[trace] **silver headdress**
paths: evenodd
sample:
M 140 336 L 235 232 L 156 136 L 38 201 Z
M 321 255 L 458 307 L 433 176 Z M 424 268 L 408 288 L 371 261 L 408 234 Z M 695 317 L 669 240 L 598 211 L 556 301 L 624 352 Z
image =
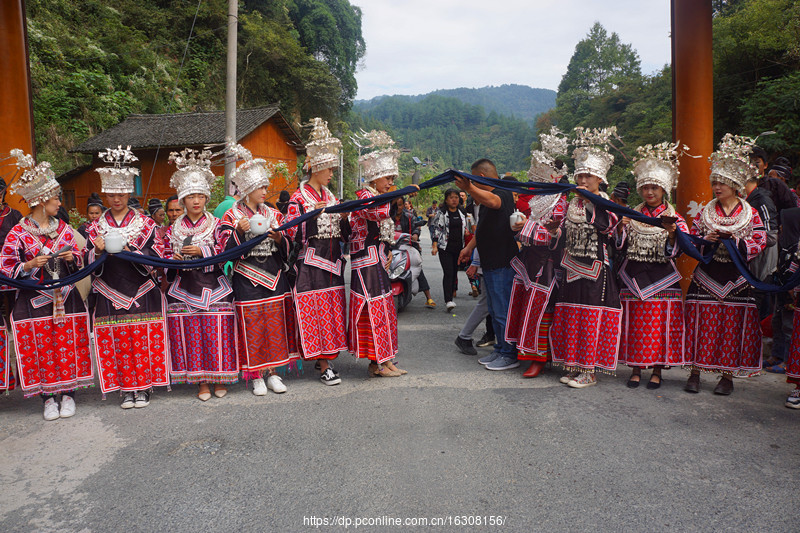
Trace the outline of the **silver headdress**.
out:
M 212 151 L 205 149 L 200 151 L 185 147 L 181 152 L 170 152 L 169 161 L 175 164 L 177 169 L 170 178 L 170 186 L 176 189 L 178 198 L 181 203 L 185 197 L 194 194 L 201 194 L 211 197 L 211 188 L 216 178 L 211 168 Z
M 20 149 L 12 149 L 11 156 L 17 159 L 16 167 L 22 171 L 22 175 L 12 183 L 9 189 L 11 193 L 21 195 L 28 205 L 32 208 L 51 198 L 59 196 L 61 189 L 49 162 L 45 161 L 36 164 L 32 155 L 26 154 Z
M 604 183 L 608 184 L 606 176 L 615 158 L 608 151 L 611 145 L 610 139 L 616 136 L 616 126 L 600 129 L 585 129 L 581 127 L 575 127 L 576 138 L 574 142 L 576 148 L 572 154 L 575 161 L 575 175 L 582 174 L 590 174 L 598 177 Z
M 101 179 L 101 192 L 106 193 L 133 193 L 135 190 L 134 177 L 140 174 L 138 169 L 129 165 L 139 159 L 131 153 L 130 146 L 123 150 L 120 144 L 117 149 L 107 148 L 105 152 L 101 152 L 97 155 L 101 160 L 107 163 L 112 163 L 113 166 L 105 167 L 100 167 L 96 169 Z
M 364 136 L 370 143 L 368 147 L 377 149 L 374 151 L 360 156 L 358 161 L 362 168 L 364 182 L 370 182 L 383 177 L 399 176 L 398 163 L 399 150 L 393 148 L 394 142 L 386 132 L 373 130 Z
M 527 173 L 529 181 L 550 183 L 560 181 L 558 180 L 568 172 L 565 164 L 561 169 L 555 169 L 555 161 L 557 156 L 566 154 L 568 149 L 568 140 L 558 128 L 552 127 L 549 134 L 543 133 L 539 135 L 539 139 L 541 146 L 541 150 L 535 150 L 531 152 L 531 166 Z
M 311 124 L 312 130 L 310 134 L 311 141 L 306 145 L 307 157 L 305 164 L 305 168 L 314 172 L 337 166 L 339 163 L 339 151 L 342 145 L 341 141 L 337 138 L 332 136 L 327 126 L 327 122 L 318 117 L 311 120 Z
M 740 194 L 744 193 L 746 182 L 757 175 L 758 170 L 750 161 L 749 155 L 752 151 L 755 141 L 754 139 L 727 133 L 718 146 L 718 150 L 712 153 L 709 159 L 711 163 L 711 170 L 710 179 L 711 183 L 718 182 L 724 183 L 730 186 Z
M 669 200 L 673 189 L 677 187 L 679 172 L 679 156 L 689 148 L 685 145 L 681 146 L 680 142 L 672 143 L 666 141 L 656 145 L 649 144 L 637 148 L 637 156 L 634 160 L 634 166 L 632 172 L 636 179 L 636 187 L 639 192 L 644 185 L 658 185 L 665 191 L 667 199 Z
M 231 175 L 231 181 L 239 191 L 244 197 L 260 187 L 268 187 L 272 176 L 272 171 L 267 165 L 266 160 L 258 158 L 253 159 L 251 152 L 239 144 L 230 143 L 227 148 L 228 157 L 232 157 L 236 160 L 240 160 L 244 161 L 241 165 L 236 168 Z

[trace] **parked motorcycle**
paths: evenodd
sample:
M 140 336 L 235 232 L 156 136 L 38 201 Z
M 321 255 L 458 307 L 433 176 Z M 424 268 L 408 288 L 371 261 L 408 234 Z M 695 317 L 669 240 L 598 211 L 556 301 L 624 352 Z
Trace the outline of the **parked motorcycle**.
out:
M 422 269 L 422 258 L 420 252 L 411 244 L 410 235 L 405 233 L 395 233 L 396 242 L 392 249 L 392 259 L 389 270 L 389 276 L 391 283 L 391 289 L 396 310 L 401 311 L 406 307 L 419 290 L 418 278 Z

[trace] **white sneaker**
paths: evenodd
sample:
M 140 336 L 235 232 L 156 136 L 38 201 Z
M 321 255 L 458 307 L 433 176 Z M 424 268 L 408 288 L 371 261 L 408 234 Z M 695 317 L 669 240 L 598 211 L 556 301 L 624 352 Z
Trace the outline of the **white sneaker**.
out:
M 267 394 L 267 387 L 263 378 L 258 378 L 253 380 L 252 379 L 253 389 L 253 394 L 257 396 L 263 396 Z
M 277 375 L 272 375 L 268 376 L 267 383 L 267 388 L 278 394 L 283 393 L 287 391 L 287 387 L 283 383 L 281 378 Z
M 46 421 L 50 421 L 58 419 L 60 417 L 59 410 L 59 406 L 55 399 L 51 397 L 44 402 L 44 412 L 43 416 Z
M 446 303 L 446 309 L 448 312 L 451 311 L 456 308 L 456 303 L 452 301 Z
M 76 405 L 74 399 L 70 396 L 66 395 L 62 395 L 60 410 L 60 418 L 68 418 L 74 416 L 76 411 Z
M 566 374 L 560 378 L 559 377 L 559 382 L 563 384 L 567 384 L 575 378 L 579 373 L 574 371 Z
M 125 393 L 123 400 L 121 403 L 121 408 L 125 409 L 129 409 L 134 407 L 135 403 L 135 397 L 134 392 L 130 391 Z
M 574 388 L 583 388 L 597 384 L 596 375 L 592 372 L 583 372 L 567 383 L 568 386 Z

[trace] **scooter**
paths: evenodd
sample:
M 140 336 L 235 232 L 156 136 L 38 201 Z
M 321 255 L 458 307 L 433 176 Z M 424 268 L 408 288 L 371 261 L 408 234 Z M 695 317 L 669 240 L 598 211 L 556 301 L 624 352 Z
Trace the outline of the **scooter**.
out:
M 391 283 L 391 290 L 396 310 L 401 311 L 406 307 L 419 290 L 418 278 L 422 269 L 422 258 L 420 252 L 411 244 L 410 235 L 406 233 L 395 233 L 395 244 L 392 250 L 392 258 L 389 270 L 389 276 Z

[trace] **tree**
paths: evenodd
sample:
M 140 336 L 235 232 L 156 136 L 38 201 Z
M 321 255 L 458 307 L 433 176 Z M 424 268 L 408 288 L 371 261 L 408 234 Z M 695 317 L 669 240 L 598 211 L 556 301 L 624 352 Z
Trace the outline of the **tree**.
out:
M 755 114 L 760 111 L 750 104 L 752 97 L 763 106 L 760 112 L 774 116 L 794 109 L 791 105 L 785 110 L 778 108 L 775 101 L 765 101 L 760 95 L 782 85 L 781 78 L 794 75 L 800 67 L 800 3 L 796 0 L 747 0 L 734 3 L 714 18 L 714 93 L 715 137 L 720 138 L 727 132 L 741 132 L 753 136 L 761 131 L 744 131 L 743 117 L 739 111 L 745 109 L 749 114 L 747 120 L 749 125 L 767 124 L 763 121 L 755 121 Z M 782 140 L 783 146 L 796 145 L 796 138 Z M 780 139 L 774 136 L 765 142 L 769 144 L 776 144 Z M 791 81 L 786 81 L 785 87 L 795 86 Z
M 599 95 L 613 89 L 621 82 L 641 76 L 640 63 L 637 53 L 630 44 L 621 44 L 618 34 L 613 33 L 609 37 L 606 29 L 597 21 L 592 27 L 586 37 L 578 43 L 565 73 L 558 88 L 558 93 L 566 93 L 570 91 L 577 90 L 593 95 Z
M 287 11 L 298 33 L 300 43 L 315 58 L 326 63 L 338 81 L 341 88 L 340 106 L 348 110 L 357 92 L 355 73 L 359 62 L 366 52 L 366 45 L 361 32 L 361 8 L 352 5 L 346 0 L 286 0 Z

